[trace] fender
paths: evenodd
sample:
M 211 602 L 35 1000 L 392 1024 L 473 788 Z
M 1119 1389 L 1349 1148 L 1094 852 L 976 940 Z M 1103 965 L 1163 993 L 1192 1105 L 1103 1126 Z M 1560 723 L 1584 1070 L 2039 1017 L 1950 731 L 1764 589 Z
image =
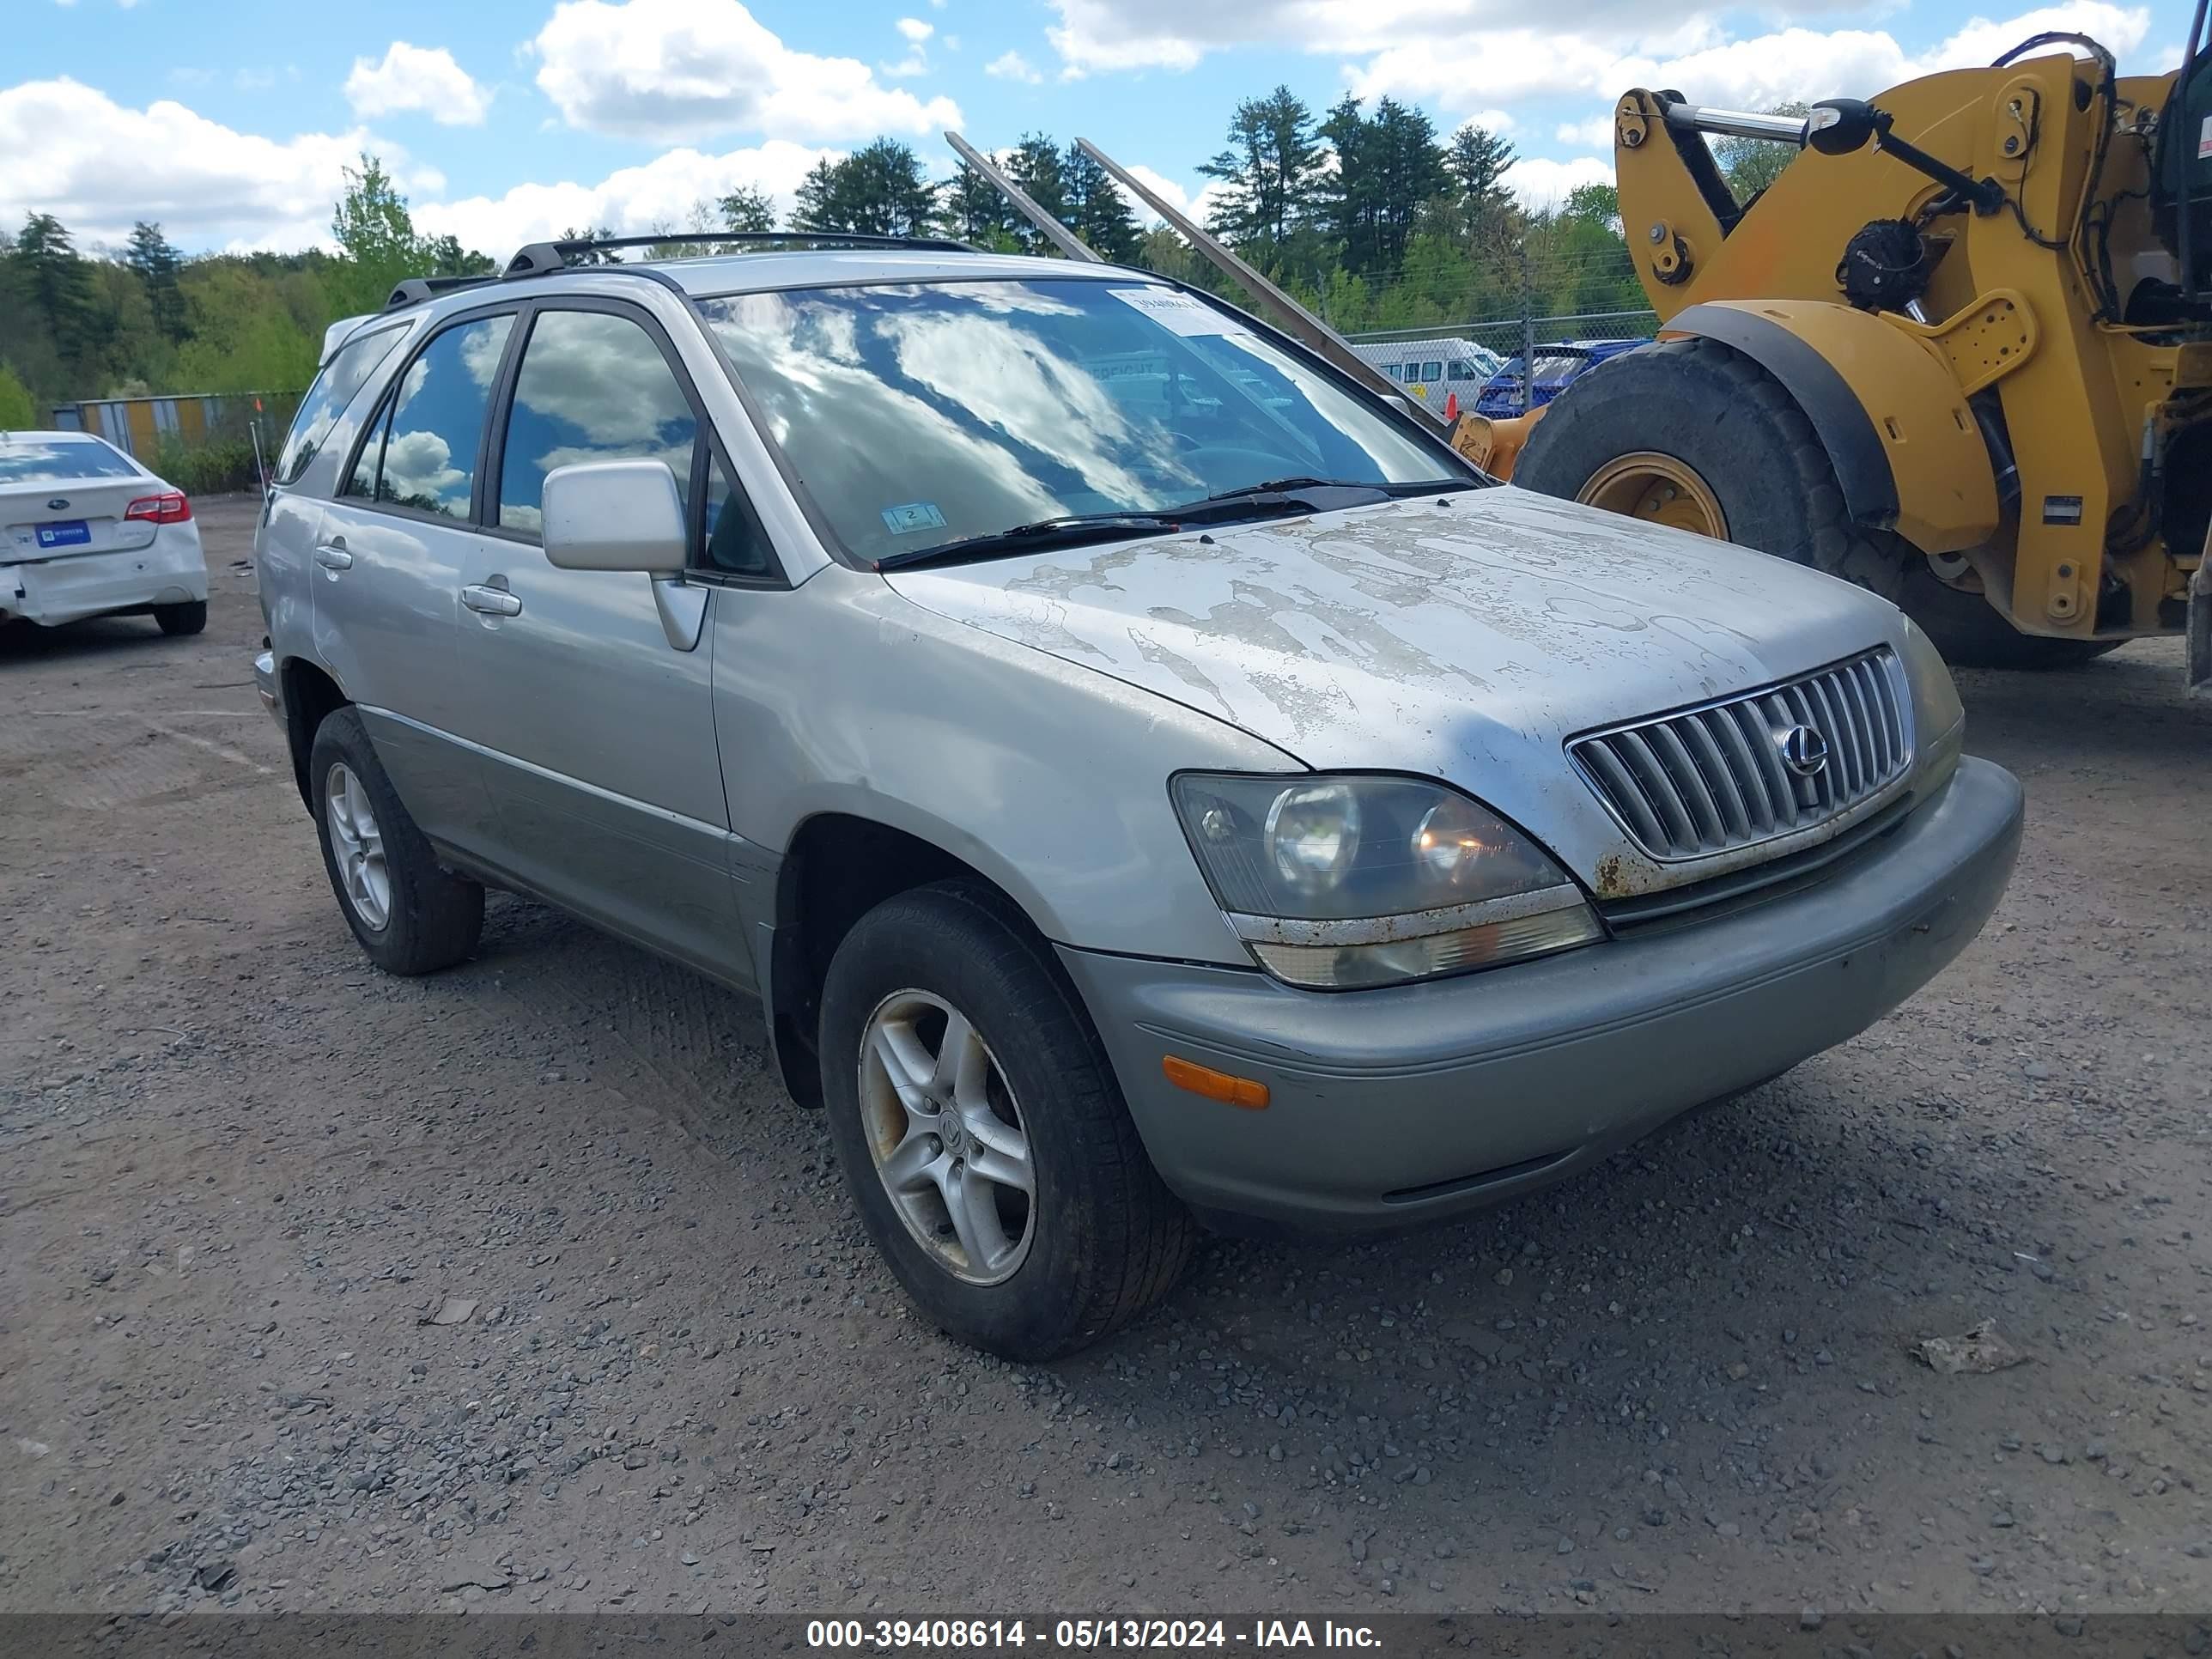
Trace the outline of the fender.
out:
M 1738 350 L 1774 377 L 1802 409 L 1831 459 L 1851 520 L 1868 531 L 1894 532 L 1925 554 L 1959 552 L 1981 545 L 1996 532 L 2001 517 L 1994 470 L 1980 428 L 1947 360 L 1938 350 L 1875 314 L 1830 301 L 1714 301 L 1688 307 L 1667 322 L 1659 337 L 1707 337 Z

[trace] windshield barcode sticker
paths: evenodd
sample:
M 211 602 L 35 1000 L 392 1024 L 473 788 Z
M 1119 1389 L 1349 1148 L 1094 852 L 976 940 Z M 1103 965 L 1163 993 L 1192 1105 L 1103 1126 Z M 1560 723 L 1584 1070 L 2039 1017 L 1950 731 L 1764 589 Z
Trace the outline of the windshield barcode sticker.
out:
M 1114 297 L 1182 336 L 1240 334 L 1249 331 L 1241 321 L 1188 295 L 1162 287 L 1147 287 L 1108 289 Z
M 927 530 L 945 528 L 946 520 L 936 505 L 929 502 L 920 502 L 888 507 L 882 510 L 880 517 L 893 535 L 901 535 Z

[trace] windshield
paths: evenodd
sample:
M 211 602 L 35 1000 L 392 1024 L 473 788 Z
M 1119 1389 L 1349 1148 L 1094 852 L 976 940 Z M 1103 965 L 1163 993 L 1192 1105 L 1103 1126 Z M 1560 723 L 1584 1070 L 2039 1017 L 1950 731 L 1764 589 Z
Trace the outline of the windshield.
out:
M 1452 459 L 1370 409 L 1328 375 L 1227 313 L 1163 285 L 1054 278 L 769 292 L 703 300 L 702 307 L 762 410 L 766 430 L 845 550 L 865 561 L 1070 514 L 1157 510 L 1288 476 L 1382 484 L 1465 476 Z
M 107 477 L 127 478 L 143 476 L 141 467 L 102 441 L 56 435 L 25 436 L 0 446 L 0 485 Z

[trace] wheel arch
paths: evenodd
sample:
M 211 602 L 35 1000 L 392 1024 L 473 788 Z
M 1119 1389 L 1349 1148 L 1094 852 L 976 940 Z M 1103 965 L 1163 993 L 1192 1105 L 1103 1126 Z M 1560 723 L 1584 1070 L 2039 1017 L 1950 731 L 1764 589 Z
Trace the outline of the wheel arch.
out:
M 1765 370 L 1796 401 L 1826 449 L 1852 522 L 1863 530 L 1894 532 L 1925 553 L 1959 552 L 1988 541 L 2001 522 L 1996 475 L 1979 424 L 1947 363 L 1931 348 L 1891 326 L 1877 315 L 1832 302 L 1721 301 L 1690 306 L 1667 322 L 1660 337 L 1704 337 L 1730 348 Z
M 312 816 L 316 810 L 308 779 L 309 759 L 317 730 L 331 713 L 351 702 L 330 672 L 308 659 L 293 656 L 281 665 L 279 679 L 285 716 L 285 732 L 296 785 L 303 805 Z
M 763 990 L 776 1060 L 788 1091 L 804 1104 L 820 1103 L 816 1033 L 822 990 L 830 959 L 852 927 L 870 908 L 900 893 L 946 880 L 972 881 L 998 897 L 1007 915 L 1045 938 L 1048 931 L 1034 909 L 990 872 L 942 844 L 950 836 L 934 836 L 855 811 L 835 808 L 815 811 L 795 826 L 777 870 L 771 940 L 762 968 Z

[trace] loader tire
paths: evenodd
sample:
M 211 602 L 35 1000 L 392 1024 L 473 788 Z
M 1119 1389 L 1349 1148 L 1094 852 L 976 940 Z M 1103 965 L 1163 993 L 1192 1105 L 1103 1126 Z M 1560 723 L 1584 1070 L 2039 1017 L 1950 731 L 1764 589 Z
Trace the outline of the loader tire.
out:
M 1600 364 L 1555 401 L 1529 437 L 1513 472 L 1513 483 L 1555 496 L 1592 502 L 1710 534 L 1850 580 L 1896 603 L 1928 632 L 1947 659 L 1960 666 L 2017 668 L 2069 666 L 2100 654 L 2118 642 L 2051 639 L 2021 635 L 1980 596 L 1948 588 L 1929 571 L 1921 553 L 1900 538 L 1853 525 L 1826 451 L 1802 410 L 1776 379 L 1741 353 L 1715 340 L 1693 338 L 1660 343 Z M 1648 458 L 1642 469 L 1650 491 L 1640 490 L 1637 457 Z M 1680 487 L 1662 505 L 1660 486 Z
M 1553 403 L 1531 434 L 1514 471 L 1513 483 L 1566 500 L 1591 501 L 1618 462 L 1642 454 L 1678 465 L 1717 507 L 1720 521 L 1698 526 L 1705 532 L 1850 580 L 1895 601 L 1903 587 L 1905 565 L 1884 538 L 1869 536 L 1851 523 L 1829 456 L 1799 405 L 1773 377 L 1741 353 L 1715 340 L 1695 338 L 1664 342 L 1613 358 L 1593 368 Z
M 2045 671 L 2077 666 L 2116 649 L 2125 641 L 2057 638 L 2022 634 L 1978 593 L 1951 588 L 1925 568 L 1909 569 L 1899 603 L 1936 644 L 1947 662 L 1956 667 L 2015 671 Z

